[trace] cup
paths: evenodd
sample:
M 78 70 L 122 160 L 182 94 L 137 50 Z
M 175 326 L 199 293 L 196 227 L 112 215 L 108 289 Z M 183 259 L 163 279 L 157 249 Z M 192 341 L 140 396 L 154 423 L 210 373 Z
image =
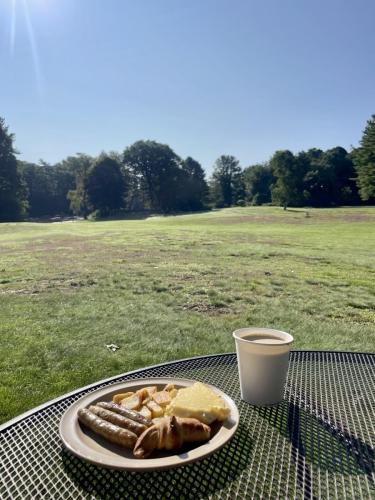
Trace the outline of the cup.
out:
M 265 328 L 244 328 L 233 331 L 233 337 L 235 337 L 240 382 L 241 394 L 242 399 L 250 404 L 258 406 L 275 404 L 282 401 L 288 366 L 290 346 L 294 339 L 289 333 L 277 330 Z

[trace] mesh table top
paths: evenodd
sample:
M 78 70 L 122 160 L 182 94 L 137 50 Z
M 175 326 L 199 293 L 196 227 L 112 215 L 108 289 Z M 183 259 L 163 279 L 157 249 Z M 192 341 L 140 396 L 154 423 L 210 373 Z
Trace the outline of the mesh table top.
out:
M 226 498 L 375 498 L 375 354 L 299 351 L 292 351 L 284 402 L 272 407 L 256 408 L 241 401 L 235 353 L 195 358 L 147 368 L 106 380 L 54 401 L 0 427 L 0 499 L 73 498 Z M 234 399 L 240 412 L 240 425 L 233 439 L 220 450 L 200 461 L 175 469 L 162 472 L 142 473 L 107 470 L 84 462 L 65 451 L 59 438 L 58 427 L 61 416 L 72 403 L 85 394 L 98 388 L 118 382 L 141 378 L 165 376 L 195 379 L 215 385 Z

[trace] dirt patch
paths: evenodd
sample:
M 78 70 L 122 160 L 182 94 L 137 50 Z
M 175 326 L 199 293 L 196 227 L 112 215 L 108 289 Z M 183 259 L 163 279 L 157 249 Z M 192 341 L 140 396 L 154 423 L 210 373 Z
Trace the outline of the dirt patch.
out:
M 230 308 L 226 306 L 222 305 L 217 305 L 202 303 L 190 303 L 182 306 L 182 309 L 186 311 L 191 311 L 203 314 L 214 315 L 229 314 L 232 312 Z
M 305 216 L 306 211 L 289 210 L 284 213 L 281 213 L 277 215 L 254 215 L 234 216 L 222 217 L 210 220 L 210 224 L 231 224 L 254 223 L 266 223 L 289 224 L 313 224 L 319 222 L 375 222 L 375 216 L 371 214 L 361 213 L 356 214 L 336 213 L 331 214 L 318 212 L 310 212 L 308 217 Z
M 91 278 L 85 279 L 75 279 L 57 278 L 59 279 L 43 280 L 37 283 L 34 282 L 32 286 L 24 288 L 10 289 L 6 289 L 0 290 L 0 295 L 36 295 L 43 292 L 56 290 L 68 292 L 71 292 L 77 289 L 85 287 L 91 287 L 97 285 L 97 281 Z
M 345 222 L 371 222 L 375 223 L 375 216 L 370 214 L 349 214 L 341 213 L 343 214 L 337 213 L 329 215 L 321 213 L 316 216 L 312 216 L 317 220 L 332 222 L 336 221 Z
M 177 281 L 175 282 L 186 281 L 190 281 L 198 278 L 200 276 L 196 275 L 188 274 L 184 274 L 178 275 L 176 274 L 172 276 L 173 280 Z
M 24 245 L 23 250 L 28 253 L 30 252 L 48 252 L 72 250 L 79 252 L 91 252 L 103 248 L 103 244 L 94 243 L 88 238 L 80 239 L 82 238 L 72 238 L 56 239 L 58 238 L 50 240 L 33 242 L 30 242 Z
M 211 223 L 222 224 L 229 224 L 254 223 L 278 223 L 282 222 L 291 223 L 299 223 L 303 220 L 283 218 L 279 216 L 249 216 L 238 216 L 217 218 L 217 219 L 211 221 Z

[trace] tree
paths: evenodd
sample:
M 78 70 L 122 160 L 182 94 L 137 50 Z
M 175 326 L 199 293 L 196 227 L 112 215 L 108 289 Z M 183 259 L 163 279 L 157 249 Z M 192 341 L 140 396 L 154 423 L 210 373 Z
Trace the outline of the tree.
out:
M 79 153 L 75 156 L 70 156 L 61 162 L 62 165 L 74 172 L 75 178 L 75 189 L 70 190 L 67 194 L 67 197 L 70 202 L 70 208 L 75 215 L 81 215 L 86 219 L 90 212 L 89 200 L 87 184 L 90 169 L 95 159 L 85 154 Z
M 271 171 L 276 180 L 271 189 L 272 197 L 273 202 L 284 206 L 284 210 L 289 205 L 296 206 L 300 206 L 304 204 L 303 187 L 303 179 L 306 172 L 306 165 L 296 158 L 290 150 L 283 150 L 281 151 L 276 151 L 270 161 L 270 165 Z
M 365 201 L 375 201 L 375 114 L 373 114 L 371 118 L 367 123 L 360 142 L 360 147 L 356 148 L 352 153 L 354 163 L 357 175 L 356 180 L 361 199 Z
M 0 221 L 15 221 L 21 219 L 25 214 L 27 206 L 26 199 L 26 191 L 17 167 L 16 151 L 13 146 L 14 138 L 14 134 L 9 133 L 8 128 L 5 124 L 5 120 L 0 117 Z
M 210 185 L 211 191 L 211 198 L 215 206 L 220 207 L 228 207 L 243 202 L 245 195 L 245 190 L 242 170 L 237 159 L 235 157 L 227 155 L 222 155 L 217 159 L 215 163 Z
M 40 164 L 36 164 L 19 161 L 18 168 L 27 187 L 27 196 L 29 208 L 29 216 L 34 217 L 58 215 L 63 215 L 71 213 L 67 196 L 68 192 L 74 187 L 75 182 L 74 173 L 63 164 L 51 165 L 41 161 Z
M 247 200 L 254 205 L 259 205 L 271 202 L 271 186 L 275 179 L 274 178 L 271 169 L 268 164 L 257 164 L 246 168 L 245 167 L 243 174 Z
M 124 195 L 125 188 L 124 181 L 119 163 L 112 158 L 103 155 L 96 161 L 90 170 L 87 179 L 87 192 L 89 203 L 93 210 L 99 210 L 102 215 L 107 215 L 112 211 L 123 207 Z
M 324 152 L 319 150 L 320 154 L 308 155 L 311 150 L 306 153 L 302 152 L 298 156 L 303 155 L 308 156 L 308 170 L 304 178 L 304 196 L 307 203 L 313 206 L 332 206 L 346 204 L 355 204 L 359 202 L 357 191 L 354 179 L 355 173 L 352 161 L 350 156 L 344 148 L 340 147 L 335 147 Z
M 327 169 L 332 170 L 332 185 L 329 190 L 331 194 L 331 204 L 337 205 L 350 204 L 354 204 L 359 202 L 355 180 L 355 171 L 351 156 L 348 153 L 343 147 L 338 146 L 325 151 L 321 159 L 321 164 Z
M 180 190 L 180 195 L 181 209 L 194 211 L 203 209 L 206 205 L 208 193 L 208 185 L 205 178 L 205 173 L 200 163 L 188 156 L 182 163 L 182 172 Z
M 180 159 L 171 148 L 167 145 L 152 141 L 137 141 L 125 150 L 123 156 L 123 162 L 125 167 L 129 169 L 135 180 L 136 188 L 140 194 L 142 192 L 145 202 L 145 206 L 157 210 L 164 212 L 169 212 L 178 208 L 178 194 L 182 176 L 181 175 Z
M 68 193 L 75 188 L 76 182 L 76 175 L 74 170 L 69 165 L 62 162 L 55 165 L 51 169 L 54 180 L 53 187 L 54 185 L 54 206 L 56 214 L 71 214 L 72 212 L 70 204 L 70 201 L 68 197 Z

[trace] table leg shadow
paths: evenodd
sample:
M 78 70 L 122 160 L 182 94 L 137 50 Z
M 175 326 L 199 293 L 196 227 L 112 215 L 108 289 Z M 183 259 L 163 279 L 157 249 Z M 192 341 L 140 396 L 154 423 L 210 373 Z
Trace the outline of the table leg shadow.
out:
M 302 491 L 304 498 L 315 498 L 314 489 L 312 483 L 312 472 L 318 470 L 329 473 L 333 475 L 348 476 L 362 475 L 366 477 L 371 488 L 375 486 L 375 452 L 373 447 L 366 443 L 357 436 L 352 435 L 339 423 L 332 418 L 327 411 L 313 408 L 308 402 L 290 395 L 289 400 L 274 406 L 253 408 L 273 426 L 277 428 L 284 437 L 288 439 L 291 445 L 290 457 L 295 464 L 297 484 Z

